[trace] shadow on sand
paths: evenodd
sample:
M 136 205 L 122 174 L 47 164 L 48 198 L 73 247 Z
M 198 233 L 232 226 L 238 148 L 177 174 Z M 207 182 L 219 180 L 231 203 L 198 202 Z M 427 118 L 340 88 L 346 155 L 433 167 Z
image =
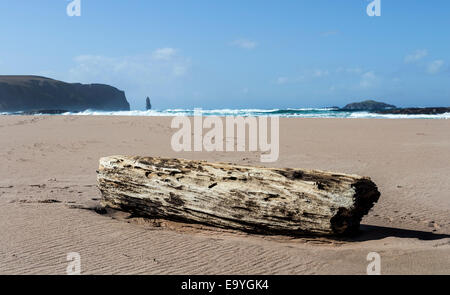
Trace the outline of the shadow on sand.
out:
M 415 238 L 421 240 L 425 240 L 429 241 L 442 239 L 446 238 L 450 238 L 450 235 L 444 234 L 438 234 L 430 232 L 411 230 L 394 228 L 361 224 L 360 228 L 360 232 L 356 235 L 345 240 L 350 241 L 363 241 L 378 240 L 390 237 L 405 238 Z

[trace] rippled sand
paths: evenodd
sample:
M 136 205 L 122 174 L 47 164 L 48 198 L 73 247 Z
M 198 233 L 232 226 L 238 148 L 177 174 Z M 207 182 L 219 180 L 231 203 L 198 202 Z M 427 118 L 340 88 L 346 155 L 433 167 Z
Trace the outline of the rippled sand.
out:
M 380 201 L 363 221 L 362 234 L 352 239 L 338 240 L 252 235 L 194 225 L 129 217 L 126 213 L 97 214 L 94 209 L 98 204 L 100 195 L 96 188 L 96 172 L 99 157 L 115 154 L 174 157 L 261 165 L 259 153 L 174 153 L 169 145 L 173 131 L 170 127 L 171 118 L 163 117 L 39 116 L 35 117 L 15 116 L 0 116 L 0 254 L 0 274 L 64 274 L 67 267 L 66 255 L 70 252 L 80 252 L 82 272 L 86 274 L 365 274 L 368 262 L 366 258 L 369 252 L 378 252 L 381 256 L 381 272 L 387 274 L 415 274 L 450 273 L 450 120 L 324 119 L 280 119 L 280 160 L 268 166 L 322 169 L 370 176 L 377 183 L 382 194 Z

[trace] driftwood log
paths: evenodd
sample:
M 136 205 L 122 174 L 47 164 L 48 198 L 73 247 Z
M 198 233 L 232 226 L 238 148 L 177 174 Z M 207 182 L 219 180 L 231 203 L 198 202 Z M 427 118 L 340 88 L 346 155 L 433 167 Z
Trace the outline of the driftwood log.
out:
M 358 229 L 361 219 L 370 209 L 380 196 L 376 186 L 369 178 L 337 173 L 296 169 L 265 168 L 199 161 L 142 157 L 111 156 L 100 159 L 100 166 L 98 172 L 98 183 L 102 196 L 102 206 L 129 212 L 138 216 L 199 223 L 226 228 L 274 234 L 298 234 L 335 235 L 350 233 Z

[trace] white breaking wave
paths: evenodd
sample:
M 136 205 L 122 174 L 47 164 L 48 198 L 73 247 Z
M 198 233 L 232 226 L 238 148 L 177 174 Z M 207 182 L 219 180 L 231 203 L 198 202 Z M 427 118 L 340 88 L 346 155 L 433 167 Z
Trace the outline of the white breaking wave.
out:
M 93 111 L 89 110 L 77 113 L 66 113 L 62 115 L 78 115 L 121 116 L 192 116 L 195 114 L 200 114 L 203 116 L 271 116 L 288 117 L 311 118 L 365 118 L 388 119 L 450 119 L 450 113 L 434 115 L 418 115 L 396 114 L 381 114 L 366 112 L 351 112 L 339 111 L 327 108 L 316 109 L 314 108 L 301 108 L 299 109 L 286 109 L 282 110 L 278 109 L 216 109 L 209 110 L 201 109 L 196 110 L 192 109 L 175 109 L 159 110 L 139 111 L 141 110 L 108 112 L 102 111 Z
M 387 119 L 450 119 L 450 113 L 435 115 L 417 115 L 395 114 L 381 114 L 366 112 L 349 112 L 337 110 L 330 108 L 299 108 L 297 109 L 290 108 L 286 109 L 200 109 L 177 109 L 155 110 L 141 111 L 143 110 L 121 111 L 102 111 L 88 110 L 81 112 L 70 112 L 64 113 L 61 115 L 91 116 L 176 116 L 193 116 L 198 113 L 204 116 L 275 116 L 291 118 L 364 118 Z M 11 113 L 0 113 L 0 115 L 11 115 Z

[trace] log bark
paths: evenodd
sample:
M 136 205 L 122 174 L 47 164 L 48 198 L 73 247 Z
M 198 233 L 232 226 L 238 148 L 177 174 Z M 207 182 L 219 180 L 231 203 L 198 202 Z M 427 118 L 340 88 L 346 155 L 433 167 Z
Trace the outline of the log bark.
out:
M 102 206 L 129 212 L 138 216 L 206 224 L 212 226 L 255 232 L 274 234 L 290 234 L 339 235 L 353 232 L 359 228 L 360 221 L 378 199 L 380 195 L 375 184 L 368 177 L 313 170 L 267 168 L 198 161 L 144 157 L 111 156 L 100 159 L 98 174 L 98 185 L 102 195 Z

